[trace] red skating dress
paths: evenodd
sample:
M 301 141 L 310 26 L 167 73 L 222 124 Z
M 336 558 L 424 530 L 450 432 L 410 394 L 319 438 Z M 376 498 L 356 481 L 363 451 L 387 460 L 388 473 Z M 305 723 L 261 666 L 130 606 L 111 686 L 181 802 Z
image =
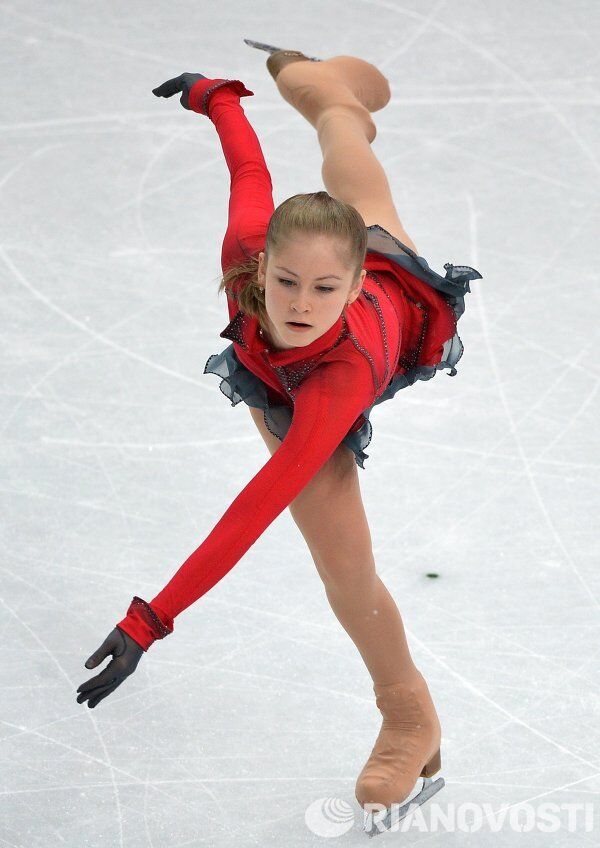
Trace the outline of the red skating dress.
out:
M 221 377 L 220 389 L 232 401 L 263 409 L 266 426 L 283 441 L 276 452 L 241 491 L 199 547 L 188 558 L 161 591 L 149 603 L 135 595 L 125 617 L 116 625 L 147 650 L 153 642 L 172 632 L 174 619 L 224 577 L 326 462 L 343 441 L 353 452 L 361 468 L 368 455 L 362 450 L 371 439 L 370 409 L 418 379 L 429 379 L 440 368 L 451 368 L 451 375 L 463 349 L 455 326 L 464 309 L 463 294 L 469 290 L 468 280 L 482 277 L 472 267 L 448 265 L 445 279 L 430 269 L 426 261 L 376 224 L 368 228 L 367 272 L 361 293 L 327 332 L 306 346 L 284 350 L 272 349 L 262 335 L 258 320 L 243 313 L 228 293 L 229 325 L 219 334 L 232 342 L 223 352 L 210 356 L 204 371 Z M 228 226 L 223 243 L 221 261 L 223 271 L 264 249 L 267 227 L 274 208 L 271 179 L 256 135 L 241 106 L 239 97 L 253 95 L 239 80 L 201 79 L 190 90 L 189 103 L 192 110 L 208 116 L 216 127 L 231 177 Z

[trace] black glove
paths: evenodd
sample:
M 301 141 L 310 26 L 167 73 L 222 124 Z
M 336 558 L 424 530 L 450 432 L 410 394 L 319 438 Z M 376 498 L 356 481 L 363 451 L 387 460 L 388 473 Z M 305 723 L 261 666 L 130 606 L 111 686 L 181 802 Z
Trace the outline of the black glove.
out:
M 184 73 L 179 76 L 166 81 L 151 91 L 158 97 L 170 97 L 178 92 L 182 92 L 180 102 L 183 107 L 190 110 L 188 103 L 190 90 L 194 83 L 201 79 L 208 79 L 205 76 L 197 73 Z
M 89 699 L 88 708 L 94 708 L 99 702 L 113 691 L 130 675 L 134 672 L 144 651 L 142 647 L 123 631 L 115 627 L 100 646 L 85 663 L 86 668 L 94 668 L 111 653 L 113 658 L 105 669 L 98 675 L 81 684 L 78 688 L 77 702 L 81 703 Z

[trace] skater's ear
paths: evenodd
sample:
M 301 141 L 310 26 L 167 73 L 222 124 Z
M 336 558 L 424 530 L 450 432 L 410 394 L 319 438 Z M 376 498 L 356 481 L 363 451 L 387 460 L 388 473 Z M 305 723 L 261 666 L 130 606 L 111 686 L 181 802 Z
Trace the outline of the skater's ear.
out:
M 361 292 L 364 281 L 366 274 L 366 268 L 361 271 L 360 277 L 357 283 L 351 286 L 349 296 L 347 301 L 347 305 L 349 305 L 357 299 Z

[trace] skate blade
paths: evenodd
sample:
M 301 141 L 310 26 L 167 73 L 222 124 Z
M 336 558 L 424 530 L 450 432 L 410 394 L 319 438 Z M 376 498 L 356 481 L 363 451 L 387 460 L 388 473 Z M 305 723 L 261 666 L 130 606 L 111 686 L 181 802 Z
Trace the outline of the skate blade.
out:
M 249 46 L 259 49 L 264 50 L 272 54 L 286 48 L 281 48 L 244 38 L 244 42 Z M 306 57 L 312 61 L 322 61 L 321 59 L 314 57 Z
M 444 778 L 439 778 L 434 781 L 430 778 L 424 777 L 421 791 L 405 804 L 398 808 L 398 812 L 393 814 L 394 823 L 405 818 L 407 814 L 428 800 L 441 789 L 445 786 Z M 365 817 L 365 824 L 363 830 L 370 837 L 376 836 L 380 833 L 388 831 L 392 822 L 392 809 L 391 807 L 386 810 L 384 818 L 375 822 L 374 817 L 382 814 L 374 811 L 368 813 Z

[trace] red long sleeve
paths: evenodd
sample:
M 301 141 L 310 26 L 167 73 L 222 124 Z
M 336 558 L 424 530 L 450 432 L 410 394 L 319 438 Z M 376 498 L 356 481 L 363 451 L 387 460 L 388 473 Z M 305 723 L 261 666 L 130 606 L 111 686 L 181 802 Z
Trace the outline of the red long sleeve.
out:
M 221 264 L 223 272 L 233 265 L 245 260 L 244 250 L 248 253 L 255 253 L 264 248 L 266 231 L 274 209 L 271 177 L 263 156 L 259 141 L 240 104 L 237 100 L 220 101 L 211 104 L 211 118 L 217 130 L 231 177 L 228 211 L 228 225 L 223 241 L 221 255 Z
M 272 193 L 272 181 L 259 140 L 240 103 L 240 97 L 254 94 L 238 80 L 204 79 L 196 82 L 190 91 L 189 104 L 192 109 L 208 116 L 216 128 L 230 176 L 230 194 L 228 208 L 228 225 L 223 241 L 221 255 L 221 264 L 223 272 L 232 266 L 246 260 L 246 253 L 255 253 L 264 248 L 266 231 L 274 208 Z M 235 312 L 235 306 L 230 303 L 230 318 Z
M 201 545 L 189 557 L 166 585 L 150 602 L 153 612 L 159 615 L 166 632 L 171 632 L 173 619 L 215 585 L 239 560 L 270 524 L 293 500 L 333 453 L 361 413 L 373 400 L 372 370 L 362 357 L 325 363 L 314 370 L 297 391 L 292 422 L 285 438 L 276 452 L 239 494 Z M 117 624 L 146 650 L 157 637 L 157 631 L 141 603 L 131 605 L 127 616 Z

